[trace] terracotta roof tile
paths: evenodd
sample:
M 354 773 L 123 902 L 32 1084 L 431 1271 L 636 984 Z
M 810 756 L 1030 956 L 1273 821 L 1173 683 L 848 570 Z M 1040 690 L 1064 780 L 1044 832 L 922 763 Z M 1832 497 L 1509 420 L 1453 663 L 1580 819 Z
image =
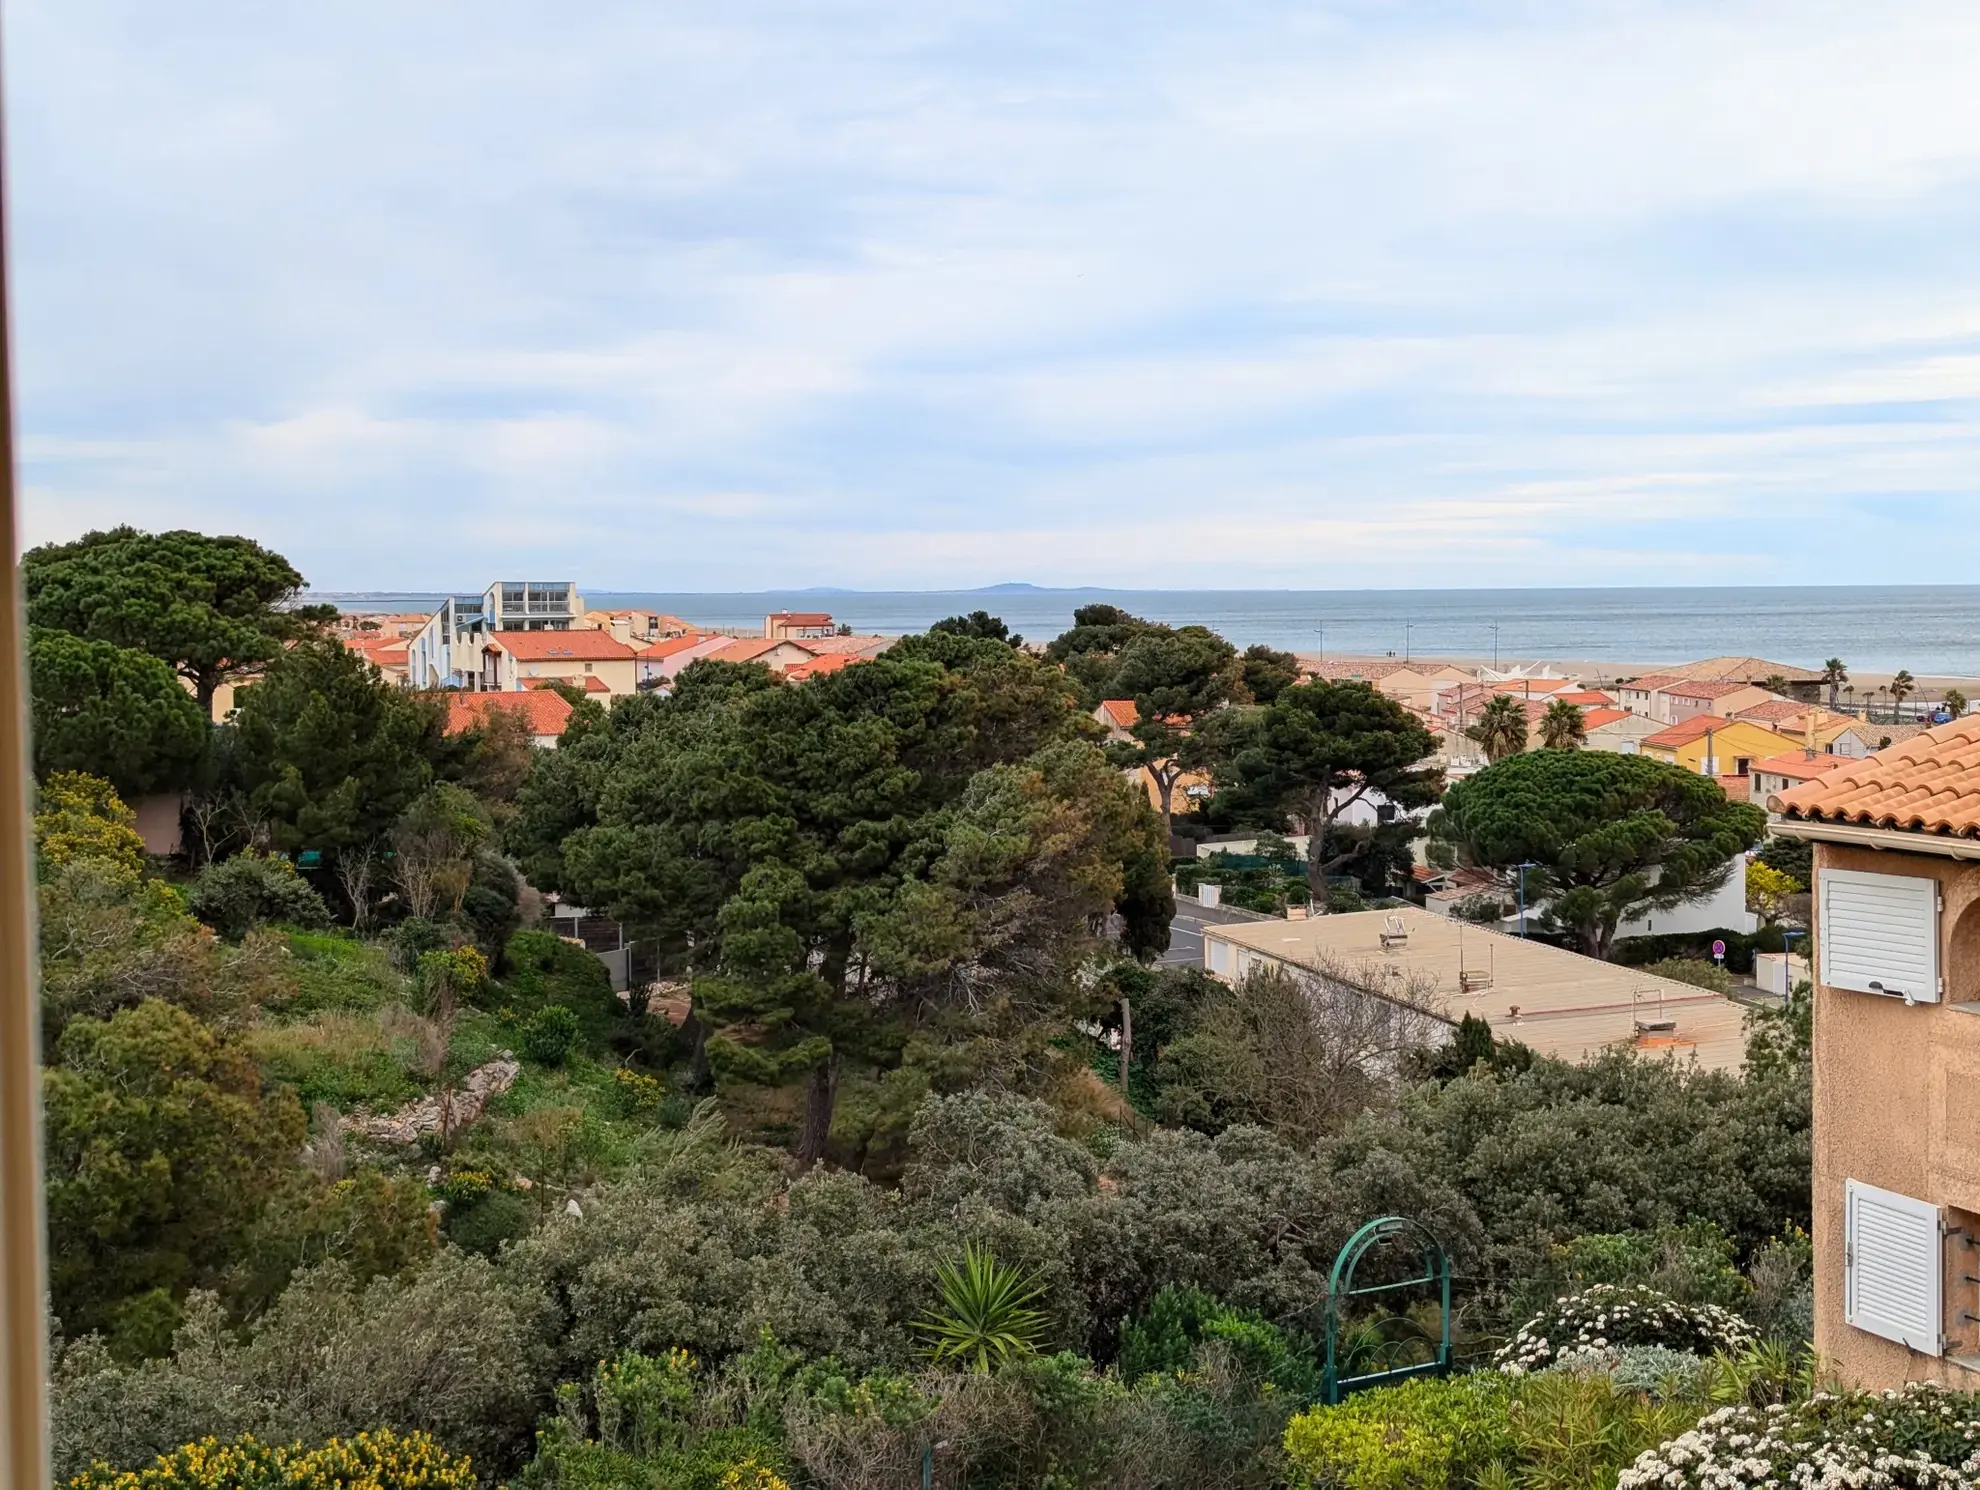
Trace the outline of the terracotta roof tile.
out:
M 504 630 L 492 633 L 490 642 L 499 645 L 520 661 L 556 660 L 613 660 L 630 659 L 636 655 L 634 649 L 605 632 L 591 629 L 529 631 Z
M 559 694 L 545 690 L 520 692 L 450 692 L 446 695 L 448 713 L 446 728 L 448 734 L 461 733 L 480 724 L 495 710 L 524 715 L 533 736 L 561 735 L 572 711 L 571 704 Z
M 819 675 L 838 671 L 868 659 L 847 651 L 823 654 L 808 662 L 794 664 L 785 669 L 783 676 L 787 681 L 800 682 Z
M 1607 708 L 1584 710 L 1583 720 L 1584 730 L 1595 730 L 1620 721 L 1636 717 L 1626 710 Z
M 1105 700 L 1098 706 L 1099 710 L 1105 713 L 1108 721 L 1117 727 L 1124 729 L 1131 729 L 1139 720 L 1138 708 L 1133 700 Z
M 1805 729 L 1807 717 L 1812 707 L 1817 715 L 1817 730 L 1849 725 L 1854 722 L 1849 716 L 1829 712 L 1825 709 L 1792 699 L 1776 698 L 1736 712 L 1735 718 L 1774 725 L 1791 725 L 1798 729 Z
M 690 632 L 681 635 L 669 637 L 654 642 L 637 652 L 640 658 L 652 661 L 662 660 L 677 653 L 701 644 L 711 639 L 708 634 Z
M 1970 717 L 1932 728 L 1859 761 L 1855 761 L 1770 799 L 1768 808 L 1794 818 L 1856 824 L 1932 834 L 1970 835 L 1980 831 L 1980 717 Z
M 1395 659 L 1332 659 L 1316 661 L 1304 666 L 1303 671 L 1307 677 L 1329 681 L 1378 681 L 1405 670 L 1414 670 L 1411 665 Z
M 1656 692 L 1673 685 L 1681 684 L 1689 680 L 1682 674 L 1665 672 L 1645 675 L 1618 686 L 1626 690 L 1634 692 Z
M 1708 681 L 1689 680 L 1670 685 L 1660 690 L 1669 696 L 1679 698 L 1714 700 L 1726 697 L 1756 685 L 1740 681 Z
M 1673 749 L 1700 739 L 1708 733 L 1718 734 L 1726 732 L 1729 726 L 1739 722 L 1708 714 L 1698 714 L 1642 739 L 1641 744 L 1645 747 Z M 1747 722 L 1750 728 L 1772 734 L 1778 734 L 1765 726 Z
M 1692 681 L 1734 681 L 1759 683 L 1776 674 L 1789 682 L 1818 682 L 1821 675 L 1815 671 L 1753 657 L 1721 656 L 1687 665 L 1678 670 L 1680 676 Z
M 1611 708 L 1617 700 L 1609 693 L 1599 690 L 1578 690 L 1557 695 L 1560 700 L 1586 708 Z
M 1848 758 L 1819 752 L 1811 758 L 1803 752 L 1788 752 L 1752 763 L 1752 772 L 1784 776 L 1802 781 L 1813 780 L 1851 764 Z

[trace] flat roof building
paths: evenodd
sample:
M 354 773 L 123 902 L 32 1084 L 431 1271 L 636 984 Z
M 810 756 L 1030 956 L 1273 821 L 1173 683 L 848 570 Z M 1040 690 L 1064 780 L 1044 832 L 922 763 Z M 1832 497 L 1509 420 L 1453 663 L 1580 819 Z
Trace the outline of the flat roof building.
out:
M 1487 1020 L 1495 1034 L 1564 1060 L 1584 1061 L 1615 1045 L 1695 1059 L 1707 1070 L 1738 1070 L 1745 1058 L 1744 1008 L 1722 994 L 1410 907 L 1313 917 L 1303 921 L 1273 920 L 1203 927 L 1204 967 L 1214 975 L 1234 981 L 1259 966 L 1280 965 L 1380 995 L 1407 988 L 1428 996 L 1435 1016 L 1454 1025 L 1467 1013 Z

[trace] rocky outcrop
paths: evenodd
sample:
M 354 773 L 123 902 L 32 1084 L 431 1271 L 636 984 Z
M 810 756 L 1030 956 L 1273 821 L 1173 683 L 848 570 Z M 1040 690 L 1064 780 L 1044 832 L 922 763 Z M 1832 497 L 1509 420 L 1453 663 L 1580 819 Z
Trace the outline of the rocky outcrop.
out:
M 502 1057 L 469 1071 L 458 1088 L 438 1093 L 409 1105 L 390 1115 L 352 1115 L 341 1120 L 343 1129 L 373 1142 L 391 1146 L 411 1145 L 426 1133 L 455 1134 L 478 1119 L 493 1098 L 510 1089 L 520 1073 L 520 1064 L 505 1052 Z

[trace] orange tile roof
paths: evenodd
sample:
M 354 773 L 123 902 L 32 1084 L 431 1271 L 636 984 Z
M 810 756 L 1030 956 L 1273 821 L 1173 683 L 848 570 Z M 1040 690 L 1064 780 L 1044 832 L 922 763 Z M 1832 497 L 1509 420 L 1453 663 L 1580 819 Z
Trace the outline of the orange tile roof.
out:
M 710 634 L 689 632 L 681 635 L 658 640 L 638 651 L 638 656 L 644 660 L 659 661 L 712 639 Z
M 1655 692 L 1672 685 L 1685 683 L 1688 679 L 1683 674 L 1666 672 L 1645 675 L 1618 686 L 1631 692 Z
M 446 730 L 449 734 L 461 733 L 484 722 L 491 712 L 498 710 L 520 714 L 525 718 L 532 736 L 561 735 L 572 711 L 570 703 L 559 694 L 546 690 L 522 692 L 450 692 L 446 695 L 448 711 Z
M 1787 698 L 1775 698 L 1736 713 L 1735 718 L 1774 725 L 1791 724 L 1799 729 L 1805 729 L 1807 717 L 1812 709 L 1817 715 L 1816 722 L 1818 729 L 1849 725 L 1854 722 L 1849 716 L 1830 712 L 1818 706 Z
M 1562 678 L 1536 678 L 1526 679 L 1506 679 L 1491 686 L 1495 692 L 1522 696 L 1532 694 L 1555 694 L 1564 691 L 1579 691 L 1579 684 L 1577 680 Z
M 1788 752 L 1752 763 L 1752 772 L 1784 776 L 1803 781 L 1816 779 L 1851 763 L 1849 758 L 1817 752 L 1811 759 L 1803 752 Z
M 1821 676 L 1818 672 L 1753 657 L 1721 656 L 1686 665 L 1681 669 L 1680 676 L 1692 681 L 1736 681 L 1759 683 L 1768 677 L 1777 675 L 1790 682 L 1818 682 Z
M 832 623 L 833 619 L 830 613 L 806 613 L 778 612 L 771 613 L 768 619 L 773 622 L 788 625 L 820 626 Z
M 1688 680 L 1682 683 L 1670 685 L 1661 690 L 1669 696 L 1676 698 L 1716 700 L 1758 685 L 1754 685 L 1741 681 L 1706 681 Z
M 876 635 L 833 635 L 824 637 L 789 638 L 793 643 L 814 654 L 823 655 L 840 653 L 863 654 L 881 651 L 890 646 L 896 638 Z
M 1392 659 L 1335 659 L 1317 661 L 1303 667 L 1306 677 L 1332 681 L 1362 681 L 1375 682 L 1405 670 L 1415 670 L 1412 664 Z
M 634 649 L 605 632 L 588 629 L 531 631 L 507 630 L 491 633 L 490 644 L 498 644 L 520 661 L 577 660 L 593 661 L 631 659 L 636 655 Z
M 706 660 L 745 663 L 758 661 L 769 653 L 782 646 L 797 646 L 797 642 L 787 639 L 743 638 L 732 642 L 708 654 Z
M 823 655 L 810 662 L 793 664 L 784 671 L 786 681 L 802 681 L 819 675 L 838 671 L 867 660 L 852 653 L 838 652 Z
M 1676 748 L 1702 738 L 1708 733 L 1724 733 L 1733 722 L 1711 714 L 1698 714 L 1645 738 L 1640 742 L 1643 747 Z M 1763 725 L 1747 723 L 1753 728 L 1772 734 L 1778 734 Z
M 1792 818 L 1856 824 L 1929 834 L 1966 836 L 1980 832 L 1980 717 L 1969 717 L 1930 729 L 1864 759 L 1854 761 L 1770 799 L 1769 808 Z
M 1583 720 L 1584 730 L 1595 730 L 1625 719 L 1636 717 L 1626 710 L 1610 708 L 1598 708 L 1584 711 Z
M 1561 700 L 1586 708 L 1606 708 L 1614 705 L 1616 701 L 1613 696 L 1600 690 L 1579 690 L 1569 693 L 1563 693 L 1556 696 Z
M 1139 722 L 1138 708 L 1133 700 L 1106 700 L 1099 705 L 1099 709 L 1107 715 L 1109 722 L 1122 729 L 1131 729 Z

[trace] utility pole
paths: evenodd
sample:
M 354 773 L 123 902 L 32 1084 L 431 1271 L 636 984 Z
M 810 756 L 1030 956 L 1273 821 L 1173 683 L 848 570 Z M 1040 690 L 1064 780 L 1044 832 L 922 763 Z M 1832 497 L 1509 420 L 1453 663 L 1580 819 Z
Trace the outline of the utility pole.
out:
M 1406 621 L 1404 625 L 1405 635 L 1405 664 L 1411 660 L 1410 643 L 1410 635 L 1414 624 Z
M 1500 623 L 1490 623 L 1490 627 L 1493 637 L 1493 671 L 1499 671 L 1499 643 Z

